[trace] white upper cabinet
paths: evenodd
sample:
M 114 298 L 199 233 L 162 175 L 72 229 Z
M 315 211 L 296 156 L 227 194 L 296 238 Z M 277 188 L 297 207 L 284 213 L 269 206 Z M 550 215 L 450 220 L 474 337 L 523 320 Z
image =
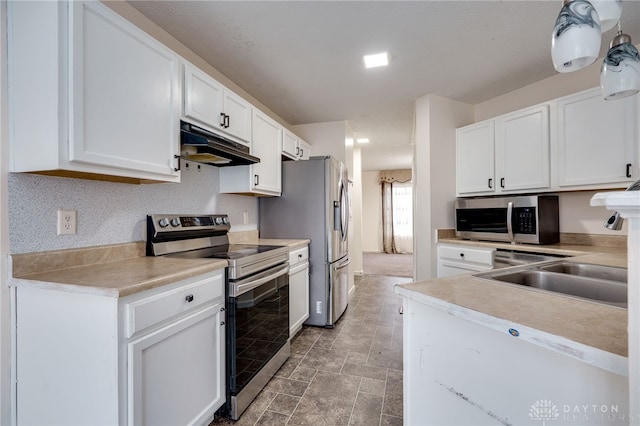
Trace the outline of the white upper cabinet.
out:
M 496 181 L 499 191 L 503 192 L 542 189 L 548 188 L 550 184 L 549 159 L 549 105 L 541 105 L 540 106 L 523 110 L 506 115 L 497 118 L 495 123 Z
M 9 93 L 11 133 L 11 170 L 17 172 L 39 172 L 57 175 L 132 181 L 179 181 L 176 156 L 179 152 L 179 124 L 181 97 L 180 58 L 170 50 L 99 2 L 8 2 L 9 39 Z
M 550 183 L 549 162 L 549 105 L 540 105 L 457 129 L 457 150 L 456 154 L 457 194 L 461 196 L 470 195 L 487 195 L 548 188 Z
M 298 156 L 300 160 L 307 160 L 310 158 L 312 149 L 310 144 L 302 139 L 299 139 L 298 142 L 299 151 Z
M 252 105 L 240 97 L 207 74 L 190 64 L 185 64 L 184 115 L 201 123 L 239 139 L 239 142 L 249 143 L 251 139 L 251 121 Z
M 638 179 L 635 148 L 638 144 L 638 96 L 612 101 L 604 101 L 600 88 L 597 88 L 561 98 L 557 101 L 558 117 L 558 185 L 565 189 L 577 189 L 574 187 L 625 187 L 630 182 Z
M 294 134 L 285 128 L 284 130 L 282 148 L 282 155 L 288 158 L 295 160 L 305 160 L 310 158 L 311 145 Z
M 491 193 L 495 192 L 494 159 L 494 120 L 487 120 L 457 129 L 456 136 L 456 186 L 458 195 L 469 195 Z
M 282 148 L 282 154 L 287 157 L 296 160 L 298 159 L 299 147 L 298 145 L 299 139 L 295 134 L 284 128 Z
M 220 169 L 220 183 L 219 192 L 224 193 L 231 193 L 262 196 L 281 196 L 282 149 L 283 127 L 265 114 L 254 108 L 252 120 L 252 133 L 251 154 L 260 158 L 260 162 L 246 166 L 224 167 Z
M 625 188 L 630 183 L 638 179 L 640 154 L 638 150 L 639 141 L 640 97 L 636 96 L 614 101 L 604 101 L 601 91 L 598 87 L 593 89 L 556 99 L 540 105 L 524 109 L 457 129 L 457 150 L 456 154 L 457 196 L 470 196 L 538 192 Z

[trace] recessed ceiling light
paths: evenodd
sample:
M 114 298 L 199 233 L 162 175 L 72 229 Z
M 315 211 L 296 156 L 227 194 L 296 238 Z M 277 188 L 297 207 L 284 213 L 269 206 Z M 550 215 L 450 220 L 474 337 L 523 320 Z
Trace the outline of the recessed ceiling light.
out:
M 366 68 L 370 68 L 384 66 L 388 66 L 388 55 L 386 51 L 382 53 L 368 55 L 364 55 L 364 62 Z
M 369 143 L 369 139 L 367 138 L 358 138 L 357 141 L 359 144 L 364 144 Z

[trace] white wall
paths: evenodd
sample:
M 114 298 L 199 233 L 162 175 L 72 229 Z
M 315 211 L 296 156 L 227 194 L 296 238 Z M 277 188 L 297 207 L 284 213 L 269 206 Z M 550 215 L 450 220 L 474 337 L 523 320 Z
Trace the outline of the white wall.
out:
M 362 227 L 363 232 L 362 245 L 363 252 L 383 252 L 382 227 L 382 203 L 381 190 L 379 182 L 379 171 L 364 171 L 362 175 Z
M 414 206 L 414 279 L 419 281 L 435 277 L 436 265 L 435 258 L 436 228 L 453 228 L 453 203 L 455 199 L 455 129 L 473 122 L 473 106 L 434 95 L 426 95 L 416 100 L 415 146 L 413 180 Z
M 292 126 L 291 130 L 297 135 L 308 142 L 312 145 L 312 156 L 329 155 L 347 164 L 345 144 L 345 139 L 349 137 L 353 139 L 352 131 L 345 121 L 332 121 L 334 122 L 315 123 Z
M 178 184 L 169 183 L 163 184 L 137 185 L 23 174 L 9 174 L 10 253 L 22 253 L 132 242 L 145 240 L 145 220 L 147 214 L 228 214 L 232 225 L 232 232 L 257 229 L 257 198 L 237 195 L 217 194 L 219 169 L 211 166 L 202 165 L 198 171 L 196 163 L 183 162 L 182 182 Z M 56 235 L 57 209 L 71 209 L 77 211 L 77 235 Z M 249 224 L 243 225 L 243 212 L 248 212 Z
M 350 229 L 350 245 L 349 249 L 352 266 L 352 270 L 355 275 L 363 275 L 363 258 L 362 254 L 363 250 L 363 200 L 362 181 L 361 158 L 361 150 L 357 148 L 352 150 L 353 160 L 352 166 L 353 170 L 352 179 L 352 183 L 350 186 L 350 193 L 351 209 L 350 220 L 352 229 Z

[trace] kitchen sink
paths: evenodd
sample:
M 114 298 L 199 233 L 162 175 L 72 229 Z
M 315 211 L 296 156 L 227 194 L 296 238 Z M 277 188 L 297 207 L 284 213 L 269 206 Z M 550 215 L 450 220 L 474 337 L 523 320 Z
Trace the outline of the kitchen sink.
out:
M 561 262 L 551 265 L 540 267 L 541 270 L 580 276 L 583 276 L 611 281 L 615 281 L 627 284 L 627 270 L 626 268 L 570 262 Z
M 540 264 L 476 274 L 474 276 L 499 282 L 518 285 L 533 289 L 551 292 L 623 308 L 627 308 L 627 269 L 623 268 L 572 262 L 559 261 L 540 265 Z

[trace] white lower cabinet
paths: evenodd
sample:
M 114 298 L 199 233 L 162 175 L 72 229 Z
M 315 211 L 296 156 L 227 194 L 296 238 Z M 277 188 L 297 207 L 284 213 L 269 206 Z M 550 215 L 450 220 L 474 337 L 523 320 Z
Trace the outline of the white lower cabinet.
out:
M 217 271 L 121 298 L 98 291 L 76 292 L 16 281 L 16 424 L 54 425 L 58 424 L 151 425 L 167 424 L 206 425 L 212 421 L 214 412 L 225 403 L 225 377 L 224 272 Z
M 289 309 L 290 337 L 293 337 L 302 328 L 302 324 L 306 321 L 309 316 L 309 276 L 308 247 L 307 247 L 290 252 L 289 293 Z
M 482 271 L 493 269 L 493 253 L 495 249 L 491 248 L 471 247 L 459 245 L 447 244 L 437 244 L 437 278 Z

